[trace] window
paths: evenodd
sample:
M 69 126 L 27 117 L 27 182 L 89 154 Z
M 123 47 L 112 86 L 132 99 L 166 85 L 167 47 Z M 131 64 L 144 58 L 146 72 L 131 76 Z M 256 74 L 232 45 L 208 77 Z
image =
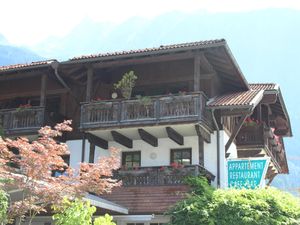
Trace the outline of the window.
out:
M 178 163 L 184 165 L 191 165 L 192 159 L 191 148 L 187 148 L 183 149 L 171 149 L 171 163 Z
M 139 151 L 133 151 L 131 152 L 122 152 L 122 165 L 130 168 L 135 167 L 140 167 L 141 165 L 141 152 Z

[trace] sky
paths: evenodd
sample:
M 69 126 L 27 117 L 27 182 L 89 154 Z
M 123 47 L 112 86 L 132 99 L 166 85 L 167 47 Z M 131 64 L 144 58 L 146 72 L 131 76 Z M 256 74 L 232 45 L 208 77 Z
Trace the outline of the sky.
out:
M 121 23 L 132 17 L 153 18 L 164 13 L 172 11 L 192 12 L 198 10 L 209 13 L 226 12 L 234 12 L 247 11 L 270 8 L 287 8 L 300 10 L 300 1 L 296 0 L 215 0 L 153 0 L 149 1 L 135 0 L 111 0 L 107 1 L 99 0 L 53 0 L 49 1 L 41 0 L 1 0 L 0 27 L 0 32 L 11 44 L 15 45 L 32 46 L 37 44 L 50 36 L 63 37 L 85 18 L 89 18 L 95 21 L 100 22 Z

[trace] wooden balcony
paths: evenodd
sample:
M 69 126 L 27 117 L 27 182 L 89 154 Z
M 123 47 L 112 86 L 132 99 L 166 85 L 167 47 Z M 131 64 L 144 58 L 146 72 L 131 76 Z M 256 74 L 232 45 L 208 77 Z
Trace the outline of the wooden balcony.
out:
M 206 104 L 207 98 L 203 92 L 184 95 L 160 96 L 151 96 L 151 100 L 146 104 L 137 99 L 127 100 L 123 99 L 97 102 L 83 103 L 81 107 L 81 129 L 99 129 L 109 127 L 148 125 L 170 123 L 201 122 L 210 127 L 212 122 L 211 115 L 205 106 Z
M 277 166 L 279 169 L 283 165 L 285 161 L 284 156 L 284 146 L 282 138 L 275 135 L 270 127 L 261 124 L 259 125 L 242 127 L 239 133 L 236 138 L 236 143 L 238 150 L 248 150 L 259 149 L 264 148 L 268 155 Z
M 169 185 L 179 185 L 184 184 L 184 178 L 188 176 L 195 176 L 202 175 L 206 176 L 210 180 L 214 180 L 214 175 L 201 166 L 199 165 L 191 165 L 189 166 L 185 166 L 182 168 L 174 168 L 170 166 L 156 167 L 141 167 L 135 170 L 122 170 L 116 171 L 114 178 L 122 180 L 123 186 L 148 186 Z
M 0 126 L 2 131 L 1 132 L 5 135 L 13 135 L 30 134 L 34 133 L 43 126 L 44 122 L 44 111 L 45 113 L 44 107 L 29 107 L 31 108 L 14 109 L 0 110 Z

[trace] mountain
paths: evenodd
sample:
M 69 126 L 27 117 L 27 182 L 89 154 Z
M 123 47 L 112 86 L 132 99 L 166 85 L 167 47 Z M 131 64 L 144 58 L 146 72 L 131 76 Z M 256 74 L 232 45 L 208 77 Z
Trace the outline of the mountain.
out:
M 132 18 L 120 24 L 98 23 L 86 18 L 67 35 L 61 38 L 52 37 L 32 47 L 32 50 L 45 57 L 66 60 L 71 57 L 86 54 L 90 54 L 110 51 L 134 49 L 152 47 L 161 45 L 220 38 L 225 38 L 244 74 L 249 82 L 272 82 L 280 84 L 293 127 L 293 138 L 285 138 L 285 143 L 290 169 L 290 175 L 279 175 L 274 181 L 274 185 L 290 190 L 300 186 L 300 181 L 299 177 L 300 171 L 300 107 L 298 93 L 300 79 L 297 75 L 300 59 L 299 55 L 300 49 L 298 42 L 300 38 L 300 14 L 298 10 L 282 9 L 267 9 L 257 11 L 233 13 L 208 13 L 201 11 L 190 14 L 175 12 L 166 13 L 153 19 Z
M 44 58 L 38 55 L 32 51 L 26 48 L 22 47 L 17 47 L 9 45 L 7 41 L 4 39 L 2 39 L 3 35 L 2 37 L 0 33 L 0 66 L 8 65 L 10 64 L 29 63 L 35 61 L 43 60 Z

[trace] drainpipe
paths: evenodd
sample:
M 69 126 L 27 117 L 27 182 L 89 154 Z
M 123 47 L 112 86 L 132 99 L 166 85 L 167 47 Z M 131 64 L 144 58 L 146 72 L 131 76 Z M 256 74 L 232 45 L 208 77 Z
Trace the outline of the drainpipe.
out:
M 220 188 L 220 130 L 216 120 L 215 115 L 214 113 L 215 109 L 212 109 L 212 118 L 217 131 L 217 188 Z
M 52 69 L 53 67 L 54 73 L 55 75 L 58 80 L 62 85 L 63 87 L 67 89 L 67 90 L 74 98 L 79 105 L 80 103 L 80 101 L 72 91 L 70 87 L 66 84 L 62 77 L 59 75 L 58 70 L 59 62 L 55 61 L 54 60 L 51 64 Z

